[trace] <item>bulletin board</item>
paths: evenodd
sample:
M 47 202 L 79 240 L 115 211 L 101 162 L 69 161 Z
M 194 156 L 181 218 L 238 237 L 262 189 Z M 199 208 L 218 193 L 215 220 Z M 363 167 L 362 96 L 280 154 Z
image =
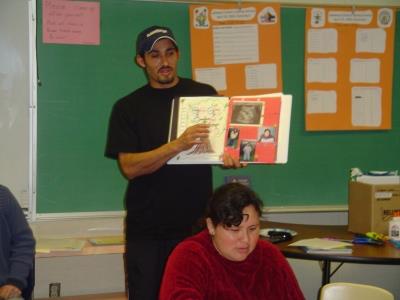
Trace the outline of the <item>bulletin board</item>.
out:
M 276 4 L 228 4 L 190 5 L 190 34 L 192 66 L 192 76 L 195 80 L 210 84 L 216 88 L 219 93 L 227 96 L 242 95 L 251 95 L 278 92 L 282 92 L 281 67 L 281 38 L 280 5 Z
M 394 38 L 395 24 L 395 10 L 388 8 L 350 8 L 336 7 L 314 8 L 306 8 L 305 66 L 305 107 L 306 130 L 312 131 L 335 130 L 384 130 L 391 129 L 392 125 L 391 115 Z

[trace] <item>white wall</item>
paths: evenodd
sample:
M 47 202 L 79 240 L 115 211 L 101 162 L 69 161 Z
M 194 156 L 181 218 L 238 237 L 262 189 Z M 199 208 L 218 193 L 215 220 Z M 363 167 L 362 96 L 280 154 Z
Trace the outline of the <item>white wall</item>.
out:
M 125 277 L 123 259 L 121 254 L 102 254 L 100 255 L 74 256 L 64 257 L 40 258 L 36 260 L 35 288 L 34 293 L 35 298 L 42 298 L 49 297 L 49 283 L 61 283 L 61 296 L 86 294 L 107 293 L 124 291 L 125 287 Z
M 29 177 L 30 173 L 29 156 L 30 145 L 29 135 L 30 121 L 29 117 L 30 109 L 30 97 L 31 93 L 29 76 L 31 67 L 30 56 L 30 47 L 29 30 L 30 26 L 29 9 L 29 0 L 0 0 L 0 138 L 1 142 L 0 161 L 0 183 L 8 187 L 20 203 L 22 207 L 28 208 L 29 204 Z

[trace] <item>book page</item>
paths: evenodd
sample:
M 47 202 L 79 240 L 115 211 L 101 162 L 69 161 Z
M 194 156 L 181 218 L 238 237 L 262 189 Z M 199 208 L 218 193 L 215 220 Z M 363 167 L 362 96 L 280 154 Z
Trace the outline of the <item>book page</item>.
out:
M 227 152 L 232 156 L 238 158 L 241 162 L 252 163 L 277 163 L 277 152 L 280 134 L 281 100 L 282 94 L 276 94 L 274 95 L 238 96 L 232 97 L 229 104 L 227 132 L 225 146 L 225 152 Z
M 221 163 L 220 158 L 223 153 L 224 149 L 223 143 L 226 126 L 226 114 L 229 98 L 227 97 L 183 97 L 179 98 L 179 113 L 177 127 L 177 136 L 179 136 L 189 127 L 198 124 L 210 124 L 210 131 L 208 140 L 203 143 L 194 146 L 190 149 L 182 152 L 172 160 L 183 162 L 190 161 L 190 163 L 202 163 L 206 162 L 213 163 Z

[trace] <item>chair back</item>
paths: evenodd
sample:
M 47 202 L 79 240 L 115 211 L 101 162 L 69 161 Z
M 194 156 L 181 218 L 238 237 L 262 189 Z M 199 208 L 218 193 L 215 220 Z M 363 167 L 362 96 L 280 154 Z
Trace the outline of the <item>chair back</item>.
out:
M 320 296 L 319 300 L 394 300 L 394 295 L 388 291 L 382 288 L 370 285 L 362 284 L 339 282 L 335 283 L 330 283 L 323 286 L 321 290 Z

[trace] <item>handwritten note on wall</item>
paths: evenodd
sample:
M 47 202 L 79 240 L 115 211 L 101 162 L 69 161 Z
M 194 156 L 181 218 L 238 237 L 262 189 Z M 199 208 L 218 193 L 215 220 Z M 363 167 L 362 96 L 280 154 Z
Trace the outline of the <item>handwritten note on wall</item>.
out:
M 96 45 L 100 45 L 100 3 L 96 2 L 70 1 L 62 0 L 43 0 L 43 43 L 64 44 L 75 44 Z

